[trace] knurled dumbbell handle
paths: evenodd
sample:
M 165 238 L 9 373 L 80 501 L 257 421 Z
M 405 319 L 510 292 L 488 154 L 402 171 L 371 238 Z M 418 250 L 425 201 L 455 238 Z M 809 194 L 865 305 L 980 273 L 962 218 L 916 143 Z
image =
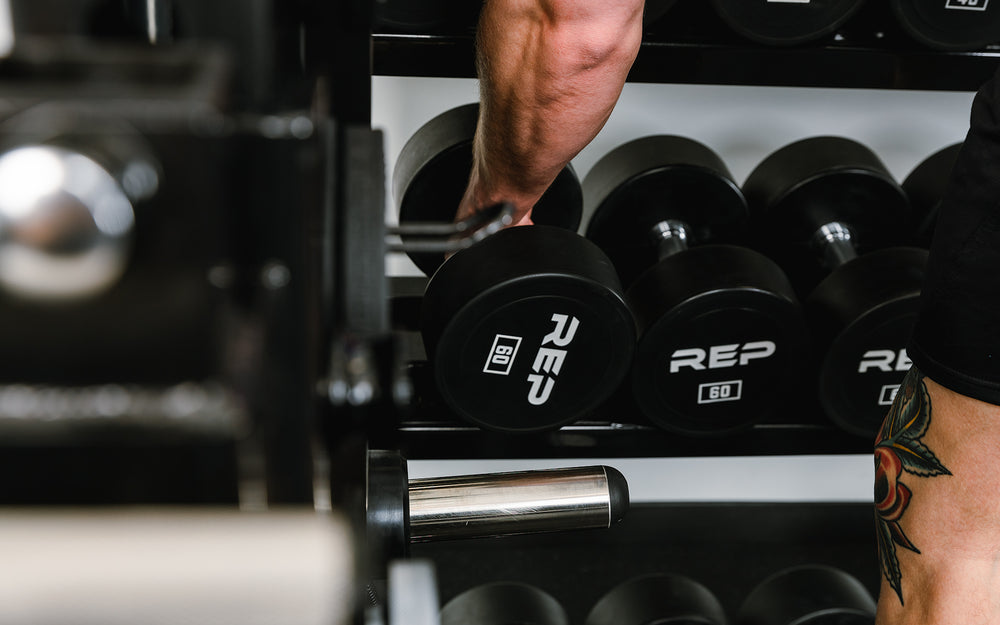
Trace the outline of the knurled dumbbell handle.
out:
M 628 507 L 628 490 L 625 478 L 615 469 L 603 466 L 585 467 L 409 480 L 410 541 L 415 542 L 607 527 L 621 519 Z

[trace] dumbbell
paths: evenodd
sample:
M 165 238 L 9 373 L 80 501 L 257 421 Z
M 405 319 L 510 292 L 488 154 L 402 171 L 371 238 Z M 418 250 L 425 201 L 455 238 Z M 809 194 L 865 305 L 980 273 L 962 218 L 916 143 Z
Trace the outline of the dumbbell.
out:
M 621 521 L 629 508 L 628 484 L 623 475 L 613 467 L 601 466 L 564 468 L 409 480 L 406 461 L 398 452 L 386 450 L 370 450 L 367 459 L 367 498 L 365 508 L 369 550 L 378 569 L 390 560 L 407 556 L 409 543 L 573 530 L 606 528 Z
M 876 604 L 864 585 L 854 577 L 837 568 L 820 565 L 805 565 L 790 568 L 776 573 L 756 586 L 746 598 L 739 611 L 737 625 L 874 625 Z
M 719 157 L 706 146 L 688 138 L 664 135 L 641 138 L 618 147 L 595 164 L 583 182 L 586 210 L 592 212 L 586 234 L 610 256 L 627 288 L 626 299 L 636 319 L 639 336 L 631 379 L 631 392 L 643 414 L 659 426 L 686 434 L 729 433 L 770 414 L 783 398 L 790 379 L 799 366 L 806 332 L 800 308 L 790 283 L 776 263 L 749 248 L 715 243 L 733 239 L 746 228 L 748 211 L 744 196 Z
M 960 150 L 963 144 L 957 143 L 937 151 L 917 165 L 903 181 L 902 187 L 906 193 L 911 206 L 912 217 L 908 235 L 913 245 L 929 249 L 941 202 Z
M 905 348 L 916 317 L 927 252 L 918 248 L 888 247 L 899 240 L 910 213 L 905 193 L 872 151 L 854 140 L 838 137 L 813 137 L 787 145 L 765 158 L 749 176 L 743 187 L 767 245 L 772 245 L 772 256 L 782 258 L 785 267 L 798 267 L 798 289 L 810 292 L 803 302 L 818 356 L 818 397 L 827 415 L 845 430 L 864 436 L 873 436 L 910 365 Z
M 976 50 L 1000 41 L 1000 9 L 995 1 L 985 0 L 890 0 L 893 11 L 902 28 L 919 43 L 932 48 L 944 50 Z
M 579 182 L 571 167 L 566 167 L 536 206 L 532 214 L 535 225 L 503 229 L 442 261 L 443 255 L 411 252 L 410 257 L 430 277 L 421 304 L 421 331 L 438 390 L 457 415 L 485 428 L 511 432 L 537 431 L 555 428 L 588 415 L 615 392 L 627 374 L 634 350 L 635 329 L 612 264 L 598 247 L 576 233 L 582 208 Z M 476 128 L 477 104 L 450 110 L 426 123 L 404 146 L 394 172 L 394 186 L 401 223 L 452 221 L 471 169 L 471 144 Z
M 585 625 L 725 625 L 726 621 L 724 610 L 716 597 L 703 585 L 686 577 L 673 574 L 654 574 L 633 579 L 618 585 L 602 597 L 593 607 L 586 618 Z
M 441 625 L 569 625 L 569 619 L 561 603 L 550 594 L 535 586 L 523 583 L 509 582 L 494 582 L 472 588 L 454 597 L 445 604 L 440 613 Z
M 742 36 L 757 43 L 775 46 L 787 46 L 816 41 L 834 33 L 862 6 L 864 0 L 832 0 L 784 1 L 712 0 L 714 10 L 729 27 Z

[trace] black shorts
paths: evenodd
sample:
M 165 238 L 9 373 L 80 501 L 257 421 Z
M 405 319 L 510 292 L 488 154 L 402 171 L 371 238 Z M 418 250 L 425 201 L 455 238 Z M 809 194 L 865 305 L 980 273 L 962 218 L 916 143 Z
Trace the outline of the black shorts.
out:
M 909 357 L 921 371 L 936 382 L 959 393 L 994 404 L 1000 404 L 1000 75 L 999 71 L 976 95 L 971 111 L 970 130 L 962 147 L 941 204 L 921 299 L 921 310 L 908 350 Z

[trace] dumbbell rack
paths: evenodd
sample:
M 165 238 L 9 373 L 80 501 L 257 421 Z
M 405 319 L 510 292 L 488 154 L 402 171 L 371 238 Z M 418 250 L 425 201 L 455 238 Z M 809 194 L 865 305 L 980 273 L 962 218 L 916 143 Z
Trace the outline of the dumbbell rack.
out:
M 717 504 L 648 504 L 636 507 L 622 526 L 606 531 L 413 546 L 412 555 L 436 561 L 442 602 L 475 585 L 491 581 L 522 581 L 543 587 L 564 603 L 572 622 L 580 623 L 595 600 L 616 584 L 647 572 L 686 573 L 710 587 L 732 617 L 746 593 L 767 575 L 790 565 L 817 562 L 836 566 L 858 577 L 875 596 L 880 581 L 871 528 L 871 507 L 866 504 Z M 994 73 L 1000 47 L 970 52 L 930 51 L 911 40 L 892 20 L 886 2 L 870 2 L 826 44 L 775 49 L 745 42 L 717 21 L 704 0 L 679 0 L 667 19 L 649 26 L 629 78 L 629 82 L 884 89 L 974 91 Z M 409 459 L 696 457 L 869 453 L 872 442 L 839 430 L 826 421 L 809 393 L 789 402 L 785 411 L 739 435 L 714 438 L 690 438 L 665 433 L 642 423 L 616 402 L 595 411 L 594 419 L 569 425 L 556 432 L 534 435 L 506 435 L 484 431 L 453 419 L 436 394 L 426 368 L 415 322 L 425 278 L 390 278 L 388 289 L 401 357 L 414 380 L 415 404 L 386 438 Z M 376 32 L 371 36 L 373 75 L 469 78 L 475 75 L 472 25 L 466 30 L 434 33 Z

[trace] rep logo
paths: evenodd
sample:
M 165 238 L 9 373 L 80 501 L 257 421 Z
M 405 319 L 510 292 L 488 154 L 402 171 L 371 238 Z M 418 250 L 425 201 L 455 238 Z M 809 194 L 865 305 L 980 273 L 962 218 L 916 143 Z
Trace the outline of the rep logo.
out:
M 707 350 L 699 348 L 678 349 L 672 353 L 669 369 L 671 374 L 679 372 L 682 368 L 687 367 L 697 371 L 708 369 L 716 369 L 748 365 L 752 360 L 768 358 L 776 352 L 776 344 L 771 341 L 757 341 L 743 344 L 733 344 L 713 346 Z
M 865 373 L 871 370 L 887 373 L 908 371 L 912 365 L 905 348 L 897 351 L 888 349 L 880 349 L 866 351 L 863 355 L 857 370 L 858 373 Z
M 501 375 L 509 375 L 518 351 L 522 338 L 515 336 L 499 334 L 496 335 L 485 365 L 483 371 L 485 373 Z
M 532 367 L 533 373 L 528 376 L 527 380 L 531 385 L 527 398 L 529 403 L 536 406 L 543 405 L 548 401 L 567 354 L 567 350 L 558 348 L 565 348 L 572 342 L 579 327 L 579 322 L 577 318 L 561 314 L 553 314 L 551 319 L 555 324 L 554 329 L 544 337 L 536 354 Z M 545 346 L 551 344 L 557 348 Z

